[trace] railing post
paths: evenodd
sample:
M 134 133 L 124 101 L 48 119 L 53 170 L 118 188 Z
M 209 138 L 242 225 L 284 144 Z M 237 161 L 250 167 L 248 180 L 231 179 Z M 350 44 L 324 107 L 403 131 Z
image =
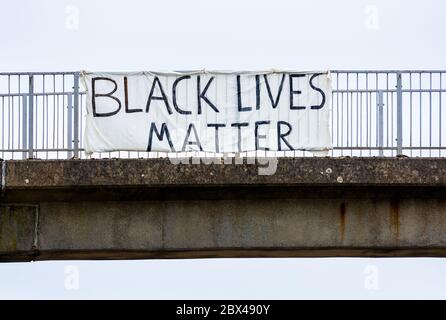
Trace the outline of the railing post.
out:
M 28 115 L 27 117 L 28 111 L 28 95 L 22 95 L 22 149 L 24 150 L 22 153 L 22 159 L 26 159 L 27 157 L 27 151 L 25 151 L 28 147 Z
M 73 104 L 74 118 L 73 125 L 74 135 L 73 133 L 74 141 L 73 139 L 74 145 L 74 156 L 75 158 L 79 158 L 79 108 L 79 72 L 74 73 L 73 92 L 74 95 L 73 100 Z
M 402 112 L 403 107 L 402 82 L 402 75 L 399 71 L 397 74 L 397 87 L 396 85 L 397 93 L 397 154 L 398 156 L 403 154 L 403 119 Z
M 379 151 L 379 155 L 380 157 L 384 156 L 383 143 L 384 130 L 383 126 L 384 122 L 384 116 L 383 118 L 384 112 L 384 103 L 383 94 L 384 94 L 382 90 L 377 91 L 377 109 L 378 113 L 377 124 L 377 136 Z
M 72 156 L 73 142 L 73 133 L 72 135 L 73 129 L 73 119 L 72 115 L 73 113 L 72 94 L 68 92 L 67 99 L 67 149 L 69 150 L 67 153 L 67 157 L 69 160 Z
M 28 117 L 28 158 L 31 159 L 34 157 L 33 150 L 34 145 L 33 136 L 34 131 L 33 127 L 34 121 L 34 79 L 33 75 L 29 75 L 29 87 L 28 104 L 29 108 Z

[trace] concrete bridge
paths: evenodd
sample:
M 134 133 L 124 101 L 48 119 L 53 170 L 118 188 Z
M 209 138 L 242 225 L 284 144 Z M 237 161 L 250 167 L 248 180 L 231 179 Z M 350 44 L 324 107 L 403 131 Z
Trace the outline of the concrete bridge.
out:
M 446 257 L 446 160 L 431 158 L 285 158 L 278 161 L 276 174 L 267 176 L 258 174 L 260 164 L 217 164 L 183 165 L 160 159 L 60 160 L 1 161 L 0 236 L 0 261 L 18 261 L 72 259 L 209 258 L 242 257 Z

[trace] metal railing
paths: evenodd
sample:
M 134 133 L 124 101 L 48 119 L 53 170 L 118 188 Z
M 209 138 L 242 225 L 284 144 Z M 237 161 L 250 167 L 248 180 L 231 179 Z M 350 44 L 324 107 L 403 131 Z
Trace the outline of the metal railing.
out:
M 442 157 L 445 150 L 446 132 L 441 128 L 446 116 L 443 108 L 443 96 L 446 92 L 443 86 L 445 70 L 410 71 L 400 70 L 369 71 L 363 70 L 337 70 L 331 72 L 333 83 L 331 119 L 331 128 L 333 148 L 329 156 L 390 156 L 405 155 L 414 157 Z M 85 158 L 82 145 L 85 111 L 85 94 L 79 85 L 79 72 L 39 72 L 25 73 L 0 73 L 0 159 L 18 159 L 41 158 L 45 159 L 78 158 Z M 113 152 L 93 155 L 94 158 L 162 157 L 169 156 L 163 153 L 129 152 Z M 290 157 L 311 156 L 314 154 L 299 151 L 283 152 L 270 152 L 266 154 L 263 150 L 258 156 L 286 156 Z

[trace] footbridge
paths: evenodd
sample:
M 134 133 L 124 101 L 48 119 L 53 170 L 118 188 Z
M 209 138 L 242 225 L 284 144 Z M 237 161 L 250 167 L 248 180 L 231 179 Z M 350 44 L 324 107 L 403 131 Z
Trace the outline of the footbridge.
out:
M 257 257 L 446 257 L 446 162 L 444 158 L 446 131 L 441 128 L 446 116 L 443 105 L 445 90 L 442 85 L 446 71 L 333 71 L 331 130 L 334 148 L 326 158 L 299 151 L 222 155 L 184 154 L 186 161 L 180 161 L 177 154 L 119 152 L 95 154 L 87 158 L 83 151 L 85 95 L 79 84 L 79 72 L 41 73 L 0 73 L 0 167 L 0 262 L 20 261 L 78 259 L 167 259 Z

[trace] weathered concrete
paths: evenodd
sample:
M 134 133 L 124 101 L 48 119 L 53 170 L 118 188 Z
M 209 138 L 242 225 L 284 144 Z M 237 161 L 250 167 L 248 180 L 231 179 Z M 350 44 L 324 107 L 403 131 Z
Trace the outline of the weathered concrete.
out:
M 258 165 L 173 165 L 167 160 L 123 160 L 7 161 L 2 179 L 5 183 L 0 206 L 0 261 L 18 261 L 56 259 L 198 258 L 205 257 L 245 257 L 420 256 L 446 256 L 446 161 L 442 159 L 309 158 L 303 159 L 279 159 L 276 175 L 258 176 Z
M 279 160 L 279 165 L 275 174 L 268 176 L 257 175 L 259 164 L 223 165 L 218 164 L 204 165 L 174 165 L 168 159 L 152 160 L 143 159 L 133 160 L 128 159 L 100 160 L 52 160 L 6 161 L 6 184 L 8 189 L 95 187 L 127 187 L 184 186 L 214 186 L 253 185 L 310 185 L 333 186 L 344 185 L 381 186 L 385 185 L 398 186 L 446 186 L 446 160 L 431 158 L 341 158 L 288 158 Z

